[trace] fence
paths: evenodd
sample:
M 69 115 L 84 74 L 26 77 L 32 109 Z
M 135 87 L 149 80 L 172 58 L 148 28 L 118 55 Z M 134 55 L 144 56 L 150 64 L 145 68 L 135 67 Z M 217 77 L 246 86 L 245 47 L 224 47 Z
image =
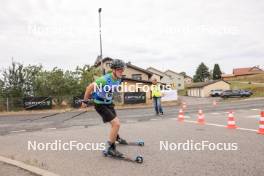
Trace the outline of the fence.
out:
M 27 102 L 28 103 L 24 104 L 25 97 L 12 97 L 10 98 L 0 98 L 0 112 L 7 111 L 13 111 L 30 110 L 35 108 L 33 107 L 40 107 L 36 109 L 43 109 L 43 101 L 44 99 L 46 103 L 45 97 L 41 97 L 43 98 L 39 100 L 33 100 L 32 98 L 31 103 L 28 99 Z M 72 105 L 73 100 L 73 96 L 58 96 L 56 97 L 52 97 L 51 96 L 52 100 L 51 106 L 50 103 L 49 103 L 45 105 L 50 106 L 51 108 L 55 107 L 56 108 L 71 107 Z M 26 105 L 26 108 L 25 106 Z

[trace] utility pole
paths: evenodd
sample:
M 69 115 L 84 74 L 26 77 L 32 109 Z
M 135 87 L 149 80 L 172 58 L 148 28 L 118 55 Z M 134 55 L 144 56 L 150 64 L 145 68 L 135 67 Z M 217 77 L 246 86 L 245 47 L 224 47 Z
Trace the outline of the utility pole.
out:
M 100 55 L 99 56 L 101 69 L 103 74 L 105 74 L 105 72 L 103 66 L 103 62 L 102 47 L 102 43 L 101 28 L 101 16 L 102 8 L 100 8 L 98 9 L 99 17 L 99 32 L 100 46 Z

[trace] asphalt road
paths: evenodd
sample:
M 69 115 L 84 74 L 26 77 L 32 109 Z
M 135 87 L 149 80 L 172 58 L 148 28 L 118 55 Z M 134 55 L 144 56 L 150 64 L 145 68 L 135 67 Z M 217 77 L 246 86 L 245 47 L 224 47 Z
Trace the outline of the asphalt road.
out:
M 43 113 L 39 114 L 19 115 L 0 115 L 0 134 L 2 136 L 14 133 L 28 132 L 39 131 L 45 129 L 63 128 L 67 128 L 75 126 L 82 126 L 86 127 L 91 126 L 98 125 L 102 123 L 101 117 L 95 112 L 85 112 L 85 110 L 74 110 L 74 111 L 58 113 Z M 198 110 L 201 109 L 206 113 L 220 113 L 232 110 L 234 111 L 238 110 L 251 109 L 257 109 L 259 110 L 264 107 L 264 100 L 248 100 L 246 101 L 224 102 L 219 103 L 217 106 L 212 106 L 211 102 L 201 105 L 196 103 L 192 105 L 187 104 L 187 109 L 185 110 L 186 116 L 190 113 L 197 113 Z M 141 109 L 117 110 L 117 114 L 123 123 L 129 123 L 139 121 L 146 121 L 157 118 L 152 108 L 145 109 Z M 165 115 L 161 118 L 170 118 L 177 117 L 177 115 L 180 107 L 177 106 L 173 107 L 165 107 L 164 109 Z
M 109 129 L 108 125 L 103 124 L 99 116 L 94 112 L 87 112 L 75 117 L 73 117 L 83 111 L 62 113 L 51 116 L 53 114 L 39 114 L 28 116 L 23 115 L 9 116 L 1 116 L 0 119 L 1 134 L 0 139 L 0 155 L 13 158 L 51 171 L 61 175 L 69 176 L 100 175 L 151 175 L 155 176 L 166 175 L 197 175 L 201 176 L 208 175 L 243 175 L 247 176 L 251 175 L 258 176 L 263 175 L 264 151 L 264 135 L 257 134 L 259 117 L 261 109 L 264 108 L 264 100 L 246 100 L 248 101 L 228 102 L 224 102 L 214 106 L 210 103 L 201 105 L 197 104 L 187 106 L 185 113 L 186 118 L 184 123 L 177 122 L 177 118 L 179 107 L 165 107 L 165 116 L 155 116 L 153 109 L 145 109 L 117 110 L 122 123 L 120 134 L 129 141 L 133 141 L 139 139 L 144 139 L 145 143 L 145 147 L 125 146 L 117 146 L 120 151 L 131 156 L 142 155 L 144 158 L 144 164 L 138 164 L 121 161 L 103 157 L 101 151 L 95 150 L 74 150 L 70 151 L 46 150 L 36 151 L 28 150 L 28 141 L 36 141 L 39 143 L 49 143 L 59 139 L 63 142 L 76 141 L 80 143 L 101 143 L 106 141 L 108 135 Z M 203 150 L 189 150 L 185 148 L 175 149 L 175 145 L 185 144 L 191 140 L 193 144 L 200 143 L 204 141 L 214 145 L 221 143 L 227 145 L 235 144 L 238 150 L 210 150 L 208 147 Z M 227 119 L 227 112 L 233 109 L 236 120 L 236 123 L 240 128 L 234 130 L 226 129 Z M 197 115 L 197 111 L 201 108 L 205 114 L 206 125 L 199 125 L 196 123 Z M 167 141 L 170 147 L 166 150 L 161 147 L 161 142 Z

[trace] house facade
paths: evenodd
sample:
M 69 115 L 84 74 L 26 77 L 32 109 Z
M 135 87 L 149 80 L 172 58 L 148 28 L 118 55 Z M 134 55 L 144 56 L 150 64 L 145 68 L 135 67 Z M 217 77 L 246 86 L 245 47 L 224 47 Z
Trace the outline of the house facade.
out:
M 208 97 L 210 96 L 211 90 L 221 89 L 224 90 L 230 90 L 231 87 L 229 83 L 225 81 L 221 80 L 215 80 L 211 81 L 203 82 L 194 83 L 188 86 L 187 89 L 187 94 L 188 96 L 199 97 Z
M 238 68 L 234 68 L 232 74 L 223 74 L 222 77 L 223 80 L 228 81 L 243 79 L 247 79 L 253 76 L 254 75 L 260 74 L 264 74 L 264 70 L 263 70 L 258 66 L 254 66 L 254 67 Z
M 175 72 L 171 70 L 167 70 L 164 72 L 164 76 L 161 80 L 161 82 L 162 82 L 166 84 L 168 84 L 172 86 L 172 88 L 179 90 L 183 90 L 184 89 L 185 81 L 184 76 L 181 74 Z

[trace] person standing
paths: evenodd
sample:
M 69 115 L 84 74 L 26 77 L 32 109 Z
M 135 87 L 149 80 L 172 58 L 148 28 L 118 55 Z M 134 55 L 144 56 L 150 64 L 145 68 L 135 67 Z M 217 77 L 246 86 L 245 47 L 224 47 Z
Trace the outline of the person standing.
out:
M 157 115 L 161 115 L 159 114 L 163 115 L 164 114 L 163 109 L 161 104 L 161 100 L 162 94 L 160 89 L 160 85 L 158 83 L 156 78 L 153 78 L 152 81 L 152 93 L 153 103 L 156 114 Z

